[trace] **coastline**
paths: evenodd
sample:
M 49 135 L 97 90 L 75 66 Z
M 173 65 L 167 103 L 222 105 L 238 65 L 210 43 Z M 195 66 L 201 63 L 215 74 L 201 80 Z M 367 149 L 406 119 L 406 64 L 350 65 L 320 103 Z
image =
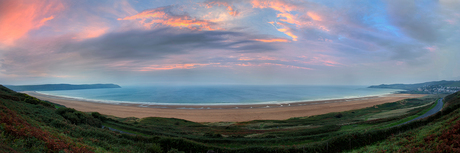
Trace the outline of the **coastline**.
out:
M 111 104 L 105 103 L 99 103 L 61 97 L 43 94 L 32 91 L 26 91 L 25 93 L 40 99 L 45 100 L 84 112 L 98 112 L 102 114 L 111 115 L 119 117 L 135 117 L 139 118 L 150 117 L 155 117 L 178 118 L 196 122 L 238 122 L 256 120 L 279 120 L 288 119 L 294 117 L 300 117 L 324 114 L 332 112 L 337 112 L 363 108 L 369 107 L 385 103 L 398 101 L 409 98 L 416 98 L 426 96 L 417 94 L 391 94 L 380 96 L 375 96 L 352 98 L 299 102 L 274 104 L 258 104 L 236 105 L 155 105 L 128 103 Z

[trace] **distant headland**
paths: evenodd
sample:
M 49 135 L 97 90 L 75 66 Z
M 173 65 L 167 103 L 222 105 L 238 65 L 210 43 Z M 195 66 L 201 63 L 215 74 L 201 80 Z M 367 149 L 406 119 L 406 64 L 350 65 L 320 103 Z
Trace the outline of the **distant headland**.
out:
M 407 90 L 399 93 L 421 94 L 449 94 L 454 93 L 460 90 L 460 81 L 449 81 L 444 80 L 440 81 L 435 81 L 422 83 L 412 84 L 389 84 L 373 85 L 368 88 L 381 88 L 396 89 L 400 89 Z
M 114 84 L 82 84 L 78 85 L 70 84 L 43 84 L 41 85 L 5 85 L 6 87 L 16 91 L 44 91 L 63 90 L 70 90 L 89 89 L 108 88 L 121 88 L 121 86 Z

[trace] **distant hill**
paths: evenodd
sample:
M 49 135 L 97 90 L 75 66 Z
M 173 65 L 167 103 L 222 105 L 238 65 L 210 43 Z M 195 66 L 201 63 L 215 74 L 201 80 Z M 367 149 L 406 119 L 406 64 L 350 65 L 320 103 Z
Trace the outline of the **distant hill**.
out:
M 45 84 L 41 85 L 17 85 L 19 86 L 11 85 L 5 85 L 6 87 L 16 91 L 43 91 L 62 90 L 69 90 L 88 89 L 108 88 L 122 88 L 118 85 L 114 84 L 84 84 L 80 85 L 64 84 Z
M 453 93 L 459 90 L 460 88 L 460 81 L 449 81 L 444 80 L 440 81 L 435 81 L 422 83 L 412 84 L 389 84 L 373 85 L 368 88 L 379 88 L 396 89 L 400 89 L 407 90 L 409 91 L 403 93 L 424 93 L 422 94 L 431 93 Z
M 428 86 L 439 85 L 447 87 L 460 87 L 460 81 L 447 81 L 444 80 L 440 81 L 435 81 L 422 83 L 412 84 L 389 84 L 373 85 L 368 88 L 384 88 L 395 89 L 414 90 L 421 87 Z

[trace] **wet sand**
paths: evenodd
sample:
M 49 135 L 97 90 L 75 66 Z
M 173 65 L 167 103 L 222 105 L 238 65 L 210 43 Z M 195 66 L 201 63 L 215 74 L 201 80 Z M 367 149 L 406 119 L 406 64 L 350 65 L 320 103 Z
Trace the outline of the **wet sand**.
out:
M 153 117 L 178 118 L 196 122 L 238 122 L 256 120 L 282 120 L 294 117 L 300 117 L 324 114 L 332 112 L 337 112 L 357 109 L 369 107 L 385 103 L 393 102 L 409 98 L 416 98 L 426 96 L 418 94 L 392 94 L 381 96 L 377 96 L 356 98 L 312 101 L 305 102 L 253 105 L 210 105 L 204 106 L 192 105 L 188 106 L 182 105 L 156 105 L 138 104 L 126 103 L 112 104 L 91 102 L 42 94 L 31 91 L 25 93 L 40 99 L 45 100 L 84 112 L 98 112 L 102 114 L 111 115 L 119 117 L 138 117 L 136 118 Z

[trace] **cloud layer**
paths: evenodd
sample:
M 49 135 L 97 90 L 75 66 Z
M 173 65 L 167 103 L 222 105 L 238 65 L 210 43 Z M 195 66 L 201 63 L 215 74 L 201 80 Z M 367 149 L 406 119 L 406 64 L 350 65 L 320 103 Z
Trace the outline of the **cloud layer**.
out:
M 375 1 L 349 2 L 266 0 L 238 1 L 216 0 L 154 3 L 147 1 L 106 1 L 85 1 L 80 3 L 64 0 L 52 0 L 37 2 L 7 0 L 0 3 L 0 79 L 4 85 L 26 82 L 90 82 L 126 82 L 137 84 L 144 82 L 156 83 L 179 82 L 186 83 L 259 84 L 365 84 L 408 81 L 413 82 L 456 78 L 460 76 L 457 50 L 459 37 L 460 11 L 454 6 L 460 6 L 459 2 L 449 1 L 424 2 L 408 1 Z

